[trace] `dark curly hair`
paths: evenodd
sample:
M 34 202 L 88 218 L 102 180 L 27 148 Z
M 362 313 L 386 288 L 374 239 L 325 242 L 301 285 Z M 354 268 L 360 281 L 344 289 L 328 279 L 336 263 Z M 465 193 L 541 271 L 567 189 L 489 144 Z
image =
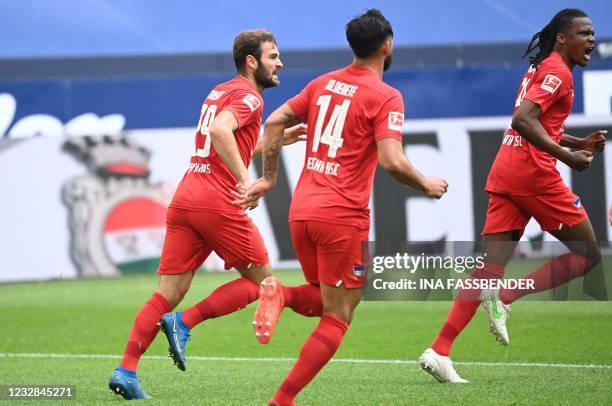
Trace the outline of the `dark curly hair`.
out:
M 377 51 L 388 38 L 393 36 L 393 31 L 390 23 L 382 14 L 378 9 L 369 9 L 363 14 L 352 19 L 346 26 L 346 37 L 353 52 L 358 58 L 365 58 Z

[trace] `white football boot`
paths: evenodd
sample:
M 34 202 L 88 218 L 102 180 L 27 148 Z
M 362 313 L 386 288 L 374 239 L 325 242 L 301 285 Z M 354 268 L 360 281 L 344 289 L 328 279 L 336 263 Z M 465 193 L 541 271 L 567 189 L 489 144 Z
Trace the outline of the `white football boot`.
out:
M 499 292 L 497 289 L 493 290 L 489 289 L 490 290 L 483 290 L 480 297 L 482 305 L 487 314 L 489 320 L 490 330 L 497 340 L 503 345 L 509 345 L 509 337 L 506 325 L 510 312 L 510 306 L 503 303 L 499 298 Z
M 443 356 L 436 353 L 432 348 L 427 348 L 419 358 L 419 364 L 422 369 L 430 374 L 441 383 L 468 383 L 470 382 L 460 377 L 454 368 L 452 362 L 448 356 Z

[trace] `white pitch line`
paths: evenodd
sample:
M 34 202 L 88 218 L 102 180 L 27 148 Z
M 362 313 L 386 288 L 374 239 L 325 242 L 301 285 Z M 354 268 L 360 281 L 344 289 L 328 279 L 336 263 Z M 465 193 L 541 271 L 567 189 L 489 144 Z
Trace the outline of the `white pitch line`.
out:
M 592 364 L 543 363 L 535 362 L 491 362 L 477 361 L 473 362 L 467 361 L 458 361 L 453 363 L 457 365 L 475 366 L 528 367 L 562 368 L 593 369 L 612 369 L 612 365 Z M 72 354 L 50 353 L 0 353 L 0 358 L 48 358 L 71 359 L 121 359 L 121 355 L 103 354 Z M 295 362 L 295 358 L 253 357 L 229 357 L 207 356 L 189 356 L 188 360 L 199 361 L 251 362 Z M 418 361 L 412 360 L 374 359 L 360 359 L 336 358 L 331 361 L 337 363 L 366 364 L 401 365 L 416 365 Z M 143 359 L 164 360 L 168 360 L 168 356 L 144 356 Z

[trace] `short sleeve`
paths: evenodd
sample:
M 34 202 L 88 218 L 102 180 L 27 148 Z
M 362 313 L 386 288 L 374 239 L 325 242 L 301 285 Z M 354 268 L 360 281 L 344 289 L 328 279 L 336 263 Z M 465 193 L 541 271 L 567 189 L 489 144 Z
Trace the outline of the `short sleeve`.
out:
M 287 101 L 287 103 L 291 109 L 294 114 L 303 122 L 307 122 L 308 115 L 309 109 L 309 105 L 310 95 L 315 81 L 313 80 L 298 94 Z
M 545 112 L 558 100 L 563 96 L 567 95 L 571 91 L 572 81 L 571 75 L 567 70 L 562 67 L 554 67 L 550 66 L 538 71 L 533 79 L 534 81 L 527 91 L 524 98 L 540 106 L 541 110 Z
M 384 101 L 374 119 L 374 132 L 375 140 L 378 141 L 384 138 L 395 138 L 401 141 L 404 119 L 404 106 L 401 94 L 396 89 L 392 96 Z
M 232 95 L 232 99 L 223 110 L 227 110 L 233 113 L 237 120 L 239 128 L 243 127 L 260 120 L 263 107 L 263 103 L 261 97 L 253 93 L 244 91 L 239 91 Z

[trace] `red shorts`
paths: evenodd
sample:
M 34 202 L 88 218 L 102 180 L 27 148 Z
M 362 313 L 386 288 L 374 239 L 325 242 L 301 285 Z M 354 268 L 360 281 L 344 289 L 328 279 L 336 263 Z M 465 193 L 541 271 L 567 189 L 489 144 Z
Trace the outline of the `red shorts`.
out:
M 532 217 L 536 219 L 543 231 L 553 231 L 560 230 L 565 227 L 573 227 L 588 218 L 587 214 L 578 197 L 571 190 L 567 189 L 563 193 L 544 195 L 521 196 L 505 194 L 489 193 L 489 201 L 483 235 L 519 230 L 522 235 L 527 224 Z
M 162 274 L 177 274 L 197 270 L 213 250 L 225 261 L 225 269 L 235 268 L 246 269 L 251 263 L 261 267 L 270 261 L 262 238 L 256 226 L 246 214 L 242 215 L 203 211 L 188 210 L 170 207 L 167 212 L 167 229 L 159 267 L 157 273 Z
M 303 270 L 307 282 L 317 284 L 322 283 L 332 286 L 339 286 L 343 285 L 347 288 L 362 288 L 367 278 L 366 271 L 366 261 L 362 261 L 362 242 L 368 241 L 369 229 L 355 226 L 335 224 L 311 220 L 290 222 L 291 236 L 296 253 Z

